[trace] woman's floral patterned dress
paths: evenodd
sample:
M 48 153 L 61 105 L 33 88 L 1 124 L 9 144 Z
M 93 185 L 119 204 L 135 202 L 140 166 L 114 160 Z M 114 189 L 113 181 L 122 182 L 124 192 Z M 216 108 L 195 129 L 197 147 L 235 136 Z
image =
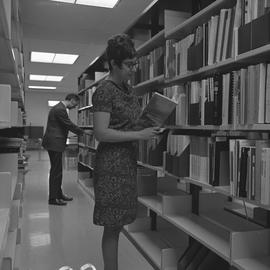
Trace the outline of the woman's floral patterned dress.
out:
M 94 224 L 104 226 L 122 226 L 133 222 L 136 217 L 137 205 L 137 143 L 133 140 L 128 142 L 119 142 L 115 143 L 103 142 L 99 143 L 96 154 L 96 160 L 94 168 L 94 181 L 95 203 L 93 219 Z M 122 89 L 112 81 L 108 80 L 104 80 L 96 90 L 92 98 L 93 108 L 94 112 L 106 112 L 110 113 L 110 119 L 109 128 L 121 131 L 129 131 L 137 129 L 136 123 L 141 111 L 137 96 L 133 95 L 131 89 Z

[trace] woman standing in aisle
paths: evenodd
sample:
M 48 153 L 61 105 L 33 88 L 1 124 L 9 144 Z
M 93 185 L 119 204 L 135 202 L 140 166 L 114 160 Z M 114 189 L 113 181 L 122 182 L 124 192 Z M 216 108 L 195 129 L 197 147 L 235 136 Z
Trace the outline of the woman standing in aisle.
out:
M 102 248 L 104 264 L 104 270 L 118 270 L 118 246 L 119 234 L 124 225 L 131 223 L 135 220 L 137 208 L 137 178 L 136 180 L 137 168 L 136 145 L 138 140 L 146 140 L 155 137 L 160 133 L 160 129 L 157 127 L 140 128 L 137 121 L 141 111 L 137 98 L 132 92 L 132 90 L 128 83 L 135 68 L 137 63 L 135 58 L 136 54 L 132 40 L 126 34 L 121 34 L 109 39 L 106 50 L 107 58 L 110 72 L 108 78 L 101 83 L 95 92 L 92 99 L 94 111 L 94 131 L 96 139 L 100 142 L 97 149 L 96 156 L 96 163 L 94 169 L 94 179 L 95 205 L 93 218 L 94 224 L 104 226 L 102 241 Z

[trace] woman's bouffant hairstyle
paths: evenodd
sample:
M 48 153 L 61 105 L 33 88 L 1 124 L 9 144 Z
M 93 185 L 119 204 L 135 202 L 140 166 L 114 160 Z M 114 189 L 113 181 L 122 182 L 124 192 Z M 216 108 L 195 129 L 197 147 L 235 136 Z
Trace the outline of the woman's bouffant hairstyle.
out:
M 109 68 L 111 71 L 112 67 L 110 61 L 114 60 L 117 66 L 121 67 L 123 60 L 130 58 L 130 59 L 135 57 L 136 55 L 136 51 L 134 47 L 134 43 L 133 42 L 129 36 L 125 34 L 118 34 L 109 39 L 107 44 L 106 53 L 107 60 L 109 65 Z

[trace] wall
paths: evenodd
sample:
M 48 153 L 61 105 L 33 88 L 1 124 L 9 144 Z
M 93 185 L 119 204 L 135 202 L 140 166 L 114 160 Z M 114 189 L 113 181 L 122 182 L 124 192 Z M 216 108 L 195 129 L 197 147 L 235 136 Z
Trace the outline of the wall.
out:
M 43 126 L 45 131 L 49 109 L 48 104 L 48 100 L 64 100 L 66 93 L 40 92 L 36 91 L 30 92 L 31 91 L 26 91 L 25 96 L 25 106 L 27 122 L 27 125 L 39 126 Z M 70 111 L 70 117 L 72 121 L 76 123 L 77 121 L 77 116 L 76 109 Z

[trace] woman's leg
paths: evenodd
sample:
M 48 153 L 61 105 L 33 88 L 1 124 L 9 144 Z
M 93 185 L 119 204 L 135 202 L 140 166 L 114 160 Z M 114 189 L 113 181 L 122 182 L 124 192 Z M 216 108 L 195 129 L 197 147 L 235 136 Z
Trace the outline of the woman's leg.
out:
M 118 245 L 120 230 L 121 232 L 122 227 L 111 227 L 105 226 L 104 228 L 102 240 L 102 247 L 104 266 L 104 270 L 118 270 Z

